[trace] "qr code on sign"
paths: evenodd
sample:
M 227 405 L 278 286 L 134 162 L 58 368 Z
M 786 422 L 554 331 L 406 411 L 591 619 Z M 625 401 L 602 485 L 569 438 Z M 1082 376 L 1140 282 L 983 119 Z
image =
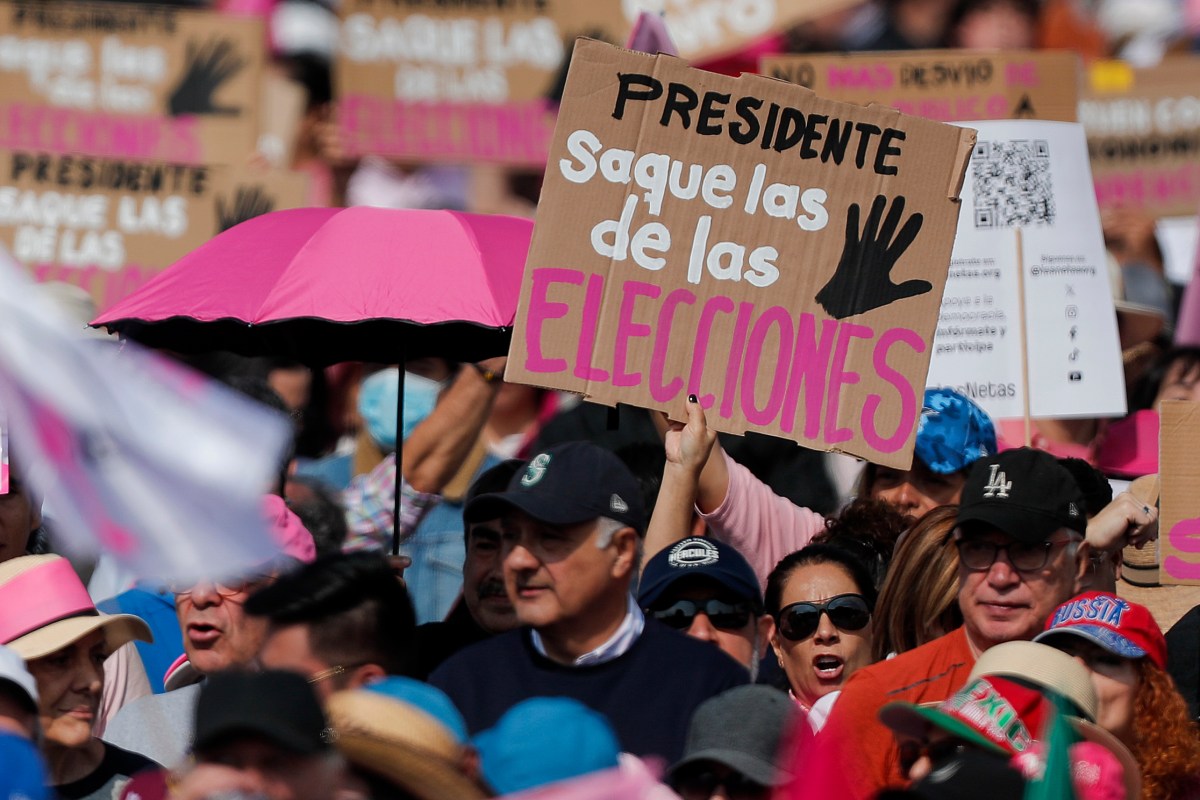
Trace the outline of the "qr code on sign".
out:
M 974 216 L 976 228 L 1003 228 L 1054 223 L 1056 211 L 1053 197 L 1048 144 L 1043 140 L 1015 140 L 1011 141 L 978 141 L 972 156 L 972 170 L 974 185 Z

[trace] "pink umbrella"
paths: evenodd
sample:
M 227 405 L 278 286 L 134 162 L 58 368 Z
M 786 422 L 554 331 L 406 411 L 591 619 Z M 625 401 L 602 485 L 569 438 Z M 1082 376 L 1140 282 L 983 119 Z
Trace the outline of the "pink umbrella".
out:
M 219 235 L 180 260 L 92 322 L 151 346 L 186 352 L 225 350 L 251 355 L 276 355 L 315 365 L 355 360 L 395 363 L 405 356 L 438 355 L 460 360 L 476 360 L 505 353 L 517 306 L 521 279 L 533 222 L 520 218 L 455 212 L 356 207 L 293 209 L 258 216 Z
M 400 363 L 411 357 L 437 355 L 456 360 L 474 361 L 507 353 L 533 222 L 513 217 L 440 211 L 354 207 L 283 210 L 256 217 L 225 231 L 180 260 L 91 323 L 152 346 L 187 353 L 224 350 L 246 354 L 288 357 L 313 366 L 351 360 Z M 403 417 L 403 369 L 397 409 L 397 430 Z M 396 487 L 393 519 L 398 523 L 400 491 Z M 394 532 L 393 553 L 399 548 L 398 527 Z

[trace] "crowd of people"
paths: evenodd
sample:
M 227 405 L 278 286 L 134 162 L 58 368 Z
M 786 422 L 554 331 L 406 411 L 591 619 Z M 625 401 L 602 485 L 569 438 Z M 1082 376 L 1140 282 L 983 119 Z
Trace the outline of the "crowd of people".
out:
M 506 358 L 460 363 L 431 356 L 396 364 L 343 364 L 328 368 L 215 353 L 185 358 L 189 365 L 291 418 L 296 437 L 262 503 L 276 556 L 240 573 L 169 586 L 60 549 L 52 506 L 27 479 L 19 447 L 8 454 L 9 486 L 0 497 L 0 797 L 30 800 L 451 800 L 520 795 L 571 798 L 1054 798 L 1152 800 L 1200 799 L 1200 589 L 1163 585 L 1158 572 L 1158 410 L 1165 400 L 1200 400 L 1200 337 L 1173 336 L 1179 290 L 1167 282 L 1151 219 L 1135 208 L 1105 213 L 1105 233 L 1122 298 L 1140 303 L 1142 328 L 1120 316 L 1130 414 L 1122 419 L 1035 419 L 1027 436 L 951 387 L 926 388 L 909 470 L 810 451 L 762 435 L 717 436 L 694 394 L 671 415 L 592 406 L 554 392 L 504 381 Z M 1073 46 L 1085 55 L 1144 59 L 1192 47 L 1181 4 L 1104 0 L 867 0 L 799 24 L 769 47 L 799 51 Z M 276 65 L 308 92 L 309 110 L 291 166 L 319 176 L 314 202 L 420 205 L 533 214 L 540 176 L 511 172 L 488 194 L 471 170 L 344 158 L 330 114 L 333 8 L 319 0 L 277 2 Z M 754 70 L 735 56 L 710 67 Z
M 270 493 L 264 507 L 279 554 L 247 573 L 186 585 L 160 586 L 143 580 L 96 605 L 76 563 L 52 552 L 53 522 L 22 478 L 18 451 L 0 519 L 5 547 L 0 568 L 0 747 L 9 796 L 76 798 L 484 798 L 538 789 L 570 796 L 719 798 L 790 797 L 1016 797 L 1066 764 L 1055 798 L 1200 798 L 1200 742 L 1195 711 L 1176 686 L 1195 679 L 1195 653 L 1172 652 L 1154 609 L 1121 596 L 1122 549 L 1152 546 L 1159 516 L 1155 503 L 1128 490 L 1116 495 L 1093 465 L 999 442 L 987 414 L 953 389 L 928 389 L 911 470 L 865 466 L 857 496 L 828 519 L 781 496 L 723 449 L 693 396 L 679 417 L 650 430 L 658 446 L 609 449 L 587 440 L 532 445 L 528 455 L 468 466 L 477 473 L 461 501 L 459 596 L 444 619 L 421 620 L 403 575 L 421 551 L 397 558 L 380 547 L 346 546 L 306 527 L 306 505 Z M 452 395 L 487 382 L 474 365 L 462 365 L 400 446 L 403 520 L 410 543 L 433 507 L 451 502 L 410 485 L 409 445 L 440 426 L 463 427 Z M 336 506 L 363 495 L 357 486 L 328 501 Z

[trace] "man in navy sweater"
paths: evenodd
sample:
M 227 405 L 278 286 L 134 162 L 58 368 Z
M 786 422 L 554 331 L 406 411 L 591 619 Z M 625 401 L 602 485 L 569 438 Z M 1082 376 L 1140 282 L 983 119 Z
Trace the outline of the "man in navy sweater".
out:
M 469 647 L 444 663 L 429 680 L 448 694 L 462 713 L 472 734 L 491 727 L 510 706 L 534 696 L 570 696 L 608 717 L 624 750 L 639 756 L 658 756 L 672 762 L 681 756 L 692 710 L 710 697 L 748 681 L 748 671 L 720 650 L 645 617 L 630 593 L 637 572 L 646 520 L 639 487 L 631 472 L 613 454 L 589 443 L 573 442 L 553 447 L 534 456 L 515 474 L 504 492 L 480 495 L 465 507 L 465 521 L 500 518 L 504 581 L 521 628 Z

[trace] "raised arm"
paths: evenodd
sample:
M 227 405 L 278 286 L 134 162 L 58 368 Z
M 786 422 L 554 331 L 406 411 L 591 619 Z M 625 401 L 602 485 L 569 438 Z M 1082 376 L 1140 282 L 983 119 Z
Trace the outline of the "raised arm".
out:
M 481 362 L 478 366 L 465 364 L 428 417 L 415 427 L 402 446 L 401 470 L 404 478 L 418 493 L 439 494 L 457 472 L 473 448 L 488 417 L 501 384 L 506 358 L 500 357 Z
M 686 406 L 688 420 L 686 424 L 668 421 L 664 436 L 666 462 L 657 501 L 645 536 L 643 566 L 658 552 L 687 537 L 691 529 L 694 510 L 697 500 L 698 487 L 707 462 L 720 459 L 710 459 L 717 434 L 708 429 L 702 409 L 691 394 Z

